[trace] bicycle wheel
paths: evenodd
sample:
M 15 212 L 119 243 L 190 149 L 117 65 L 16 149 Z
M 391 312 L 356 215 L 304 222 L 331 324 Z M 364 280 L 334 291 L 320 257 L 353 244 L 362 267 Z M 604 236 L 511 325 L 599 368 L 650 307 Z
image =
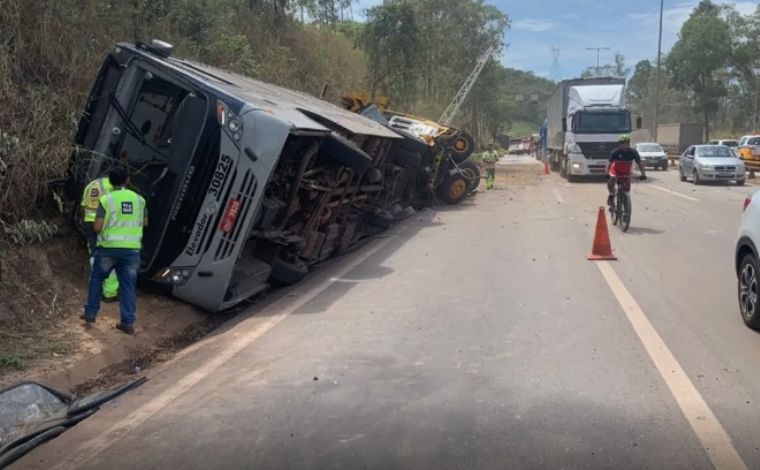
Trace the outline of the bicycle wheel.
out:
M 621 198 L 622 200 L 622 213 L 621 222 L 620 226 L 623 232 L 627 231 L 630 225 L 631 217 L 631 212 L 632 208 L 630 194 L 626 192 Z

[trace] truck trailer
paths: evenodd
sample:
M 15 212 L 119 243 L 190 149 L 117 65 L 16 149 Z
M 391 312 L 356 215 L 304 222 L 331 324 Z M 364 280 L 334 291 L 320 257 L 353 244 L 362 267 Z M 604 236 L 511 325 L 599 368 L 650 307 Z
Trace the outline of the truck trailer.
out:
M 617 140 L 620 134 L 632 132 L 631 116 L 625 105 L 624 89 L 625 85 L 625 78 L 599 77 L 566 80 L 558 84 L 548 103 L 547 110 L 547 147 L 552 168 L 570 181 L 580 176 L 603 175 L 608 157 L 617 144 Z M 638 118 L 636 127 L 640 128 L 642 124 Z

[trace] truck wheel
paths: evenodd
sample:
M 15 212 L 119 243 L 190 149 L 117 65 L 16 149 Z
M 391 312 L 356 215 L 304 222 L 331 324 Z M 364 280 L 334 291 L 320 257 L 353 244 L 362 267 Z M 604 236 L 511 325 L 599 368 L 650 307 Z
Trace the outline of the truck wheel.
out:
M 454 173 L 448 175 L 441 186 L 437 189 L 437 194 L 442 200 L 448 204 L 457 204 L 463 200 L 466 196 L 468 191 L 468 187 L 467 182 L 463 176 L 458 173 Z
M 453 136 L 448 139 L 447 146 L 453 159 L 456 163 L 460 163 L 467 159 L 475 150 L 475 142 L 473 137 L 466 131 L 461 130 L 456 132 Z
M 459 164 L 459 167 L 466 176 L 467 176 L 468 192 L 471 192 L 477 189 L 480 183 L 480 169 L 478 165 L 471 160 L 468 159 Z
M 305 277 L 308 272 L 308 268 L 301 260 L 294 256 L 288 261 L 278 256 L 275 258 L 270 275 L 270 279 L 275 283 L 281 285 L 291 285 L 301 281 Z
M 567 164 L 567 159 L 563 157 L 563 158 L 560 159 L 559 164 L 559 172 L 561 177 L 563 178 L 567 178 L 568 174 L 567 173 L 567 169 L 566 162 Z

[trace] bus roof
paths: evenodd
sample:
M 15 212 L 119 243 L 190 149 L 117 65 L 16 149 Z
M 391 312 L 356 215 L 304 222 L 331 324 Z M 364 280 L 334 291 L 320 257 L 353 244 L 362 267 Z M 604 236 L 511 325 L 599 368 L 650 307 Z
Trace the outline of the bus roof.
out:
M 169 62 L 186 72 L 197 76 L 206 81 L 212 80 L 214 86 L 246 102 L 252 106 L 270 112 L 274 117 L 290 123 L 294 129 L 330 131 L 329 127 L 325 125 L 325 120 L 354 134 L 379 136 L 389 138 L 401 138 L 401 136 L 390 129 L 376 122 L 305 93 L 296 91 L 195 62 L 179 59 L 168 59 Z

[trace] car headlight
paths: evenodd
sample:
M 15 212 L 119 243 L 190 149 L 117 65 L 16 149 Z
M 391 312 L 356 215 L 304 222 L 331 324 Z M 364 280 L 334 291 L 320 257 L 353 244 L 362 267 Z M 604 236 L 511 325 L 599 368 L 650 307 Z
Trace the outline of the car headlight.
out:
M 167 267 L 157 272 L 153 277 L 154 280 L 167 284 L 176 285 L 183 285 L 188 281 L 193 272 L 193 268 L 183 267 Z
M 574 163 L 572 163 L 572 168 L 575 169 L 579 169 L 581 168 L 581 164 L 576 162 Z

